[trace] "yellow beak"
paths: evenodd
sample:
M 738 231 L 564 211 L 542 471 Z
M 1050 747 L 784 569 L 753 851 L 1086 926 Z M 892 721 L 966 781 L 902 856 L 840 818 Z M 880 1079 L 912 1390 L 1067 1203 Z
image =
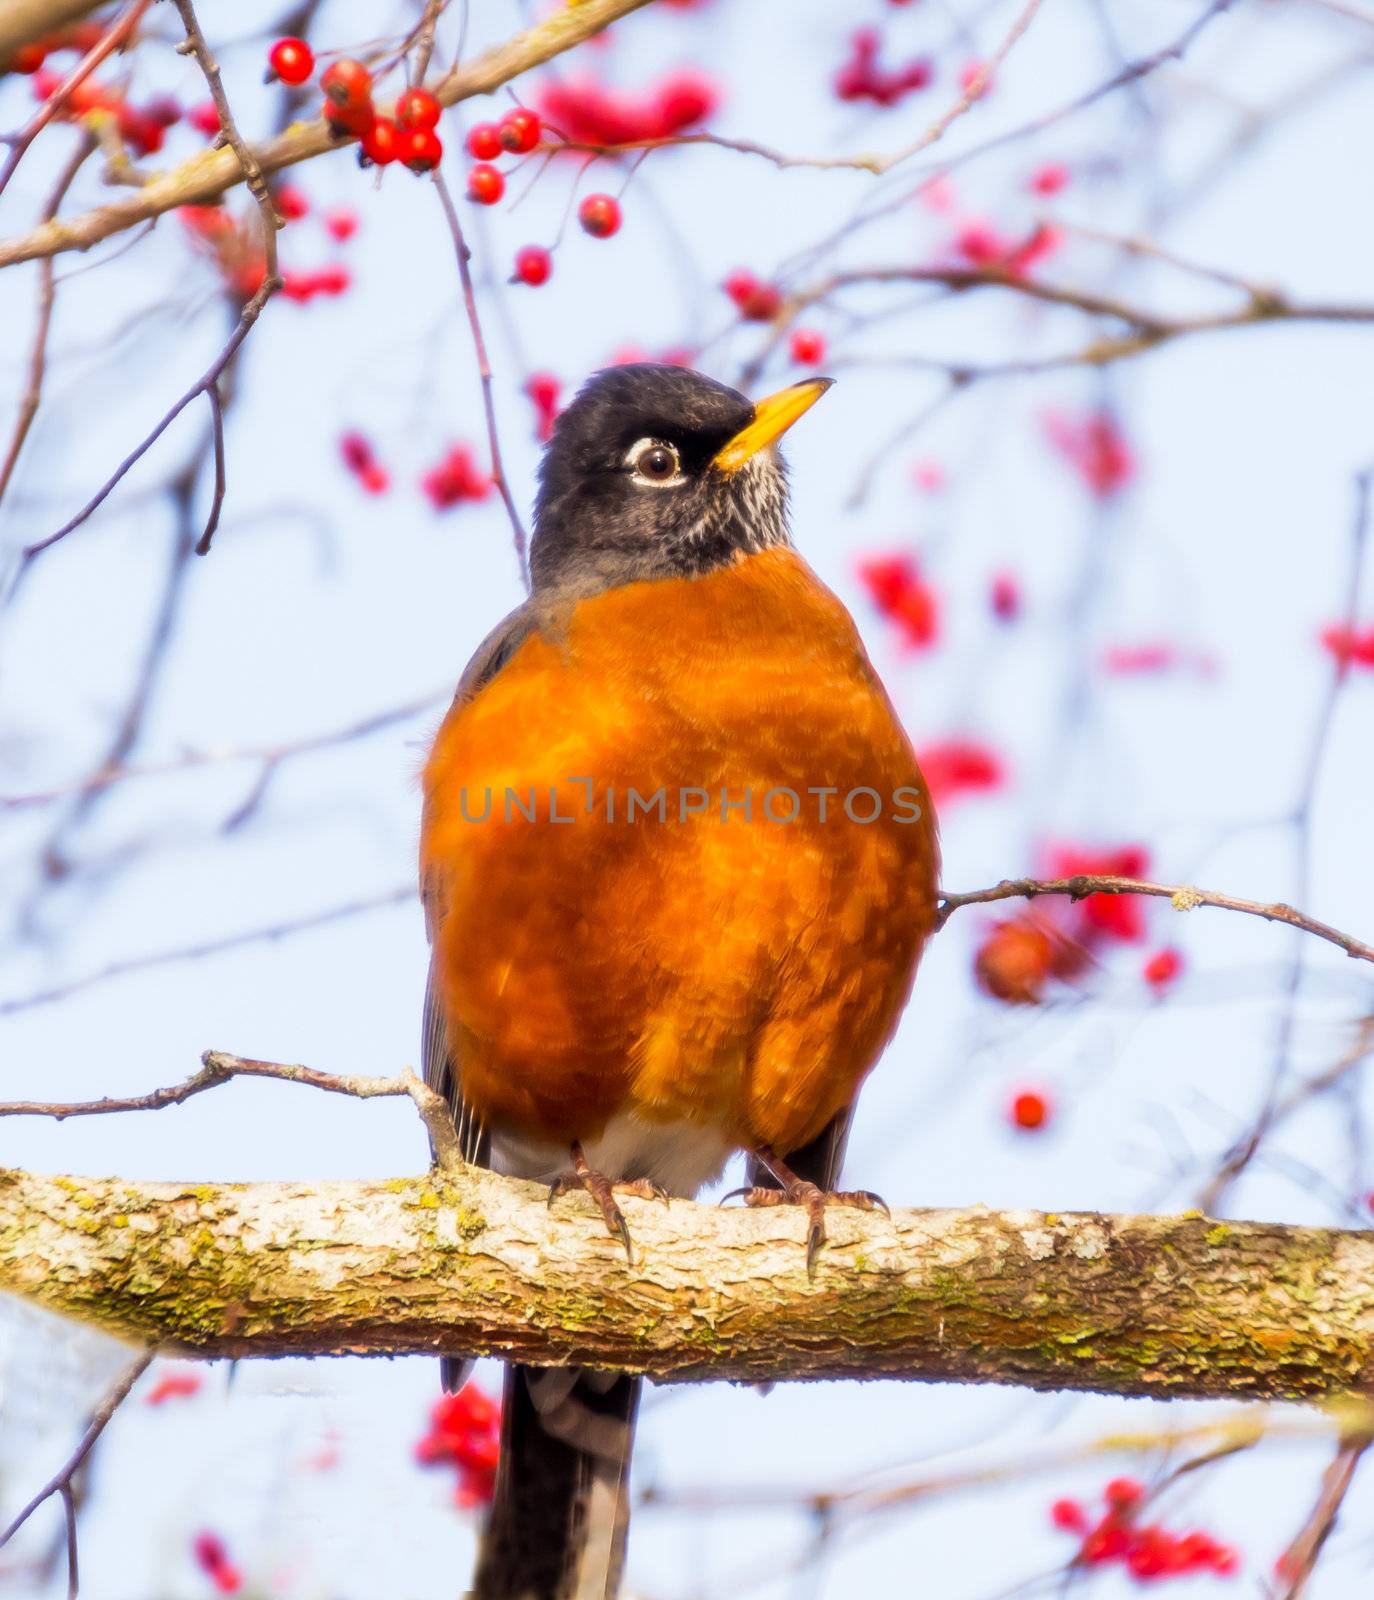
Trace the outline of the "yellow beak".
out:
M 831 386 L 834 380 L 820 377 L 793 384 L 757 402 L 751 421 L 722 447 L 711 464 L 724 475 L 735 472 L 759 452 L 776 442 Z

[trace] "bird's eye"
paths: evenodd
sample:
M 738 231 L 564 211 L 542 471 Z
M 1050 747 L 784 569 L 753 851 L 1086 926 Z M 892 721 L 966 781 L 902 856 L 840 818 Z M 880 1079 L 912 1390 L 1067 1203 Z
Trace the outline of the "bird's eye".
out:
M 627 454 L 626 465 L 637 480 L 656 486 L 670 485 L 682 481 L 681 459 L 674 447 L 659 440 L 645 439 L 636 443 Z

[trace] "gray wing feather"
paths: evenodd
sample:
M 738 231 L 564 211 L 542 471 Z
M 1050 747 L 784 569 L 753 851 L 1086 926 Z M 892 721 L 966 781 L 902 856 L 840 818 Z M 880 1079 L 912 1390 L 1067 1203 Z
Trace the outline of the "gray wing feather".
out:
M 463 1098 L 460 1074 L 453 1059 L 431 957 L 425 992 L 422 1025 L 422 1062 L 424 1082 L 446 1100 L 457 1132 L 462 1156 L 469 1163 L 485 1167 L 490 1164 L 490 1137 L 484 1123 Z M 483 640 L 462 675 L 455 696 L 455 705 L 469 701 L 499 673 L 539 623 L 529 603 L 514 611 Z M 462 1357 L 446 1356 L 441 1357 L 441 1383 L 446 1392 L 456 1392 L 465 1383 L 473 1362 Z M 427 886 L 422 886 L 428 936 L 432 945 L 438 911 Z

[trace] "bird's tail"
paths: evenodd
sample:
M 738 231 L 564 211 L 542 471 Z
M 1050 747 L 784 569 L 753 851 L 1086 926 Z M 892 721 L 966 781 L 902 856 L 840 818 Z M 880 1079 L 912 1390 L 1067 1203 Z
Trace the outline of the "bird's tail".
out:
M 507 1368 L 504 1385 L 500 1456 L 494 1500 L 482 1543 L 471 1600 L 614 1600 L 619 1593 L 629 1522 L 628 1483 L 630 1457 L 641 1379 L 584 1369 L 545 1369 L 514 1365 Z

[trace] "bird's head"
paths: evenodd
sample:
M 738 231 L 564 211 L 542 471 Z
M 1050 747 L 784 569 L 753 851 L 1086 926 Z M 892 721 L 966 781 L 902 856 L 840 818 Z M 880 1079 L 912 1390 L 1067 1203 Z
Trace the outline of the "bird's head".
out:
M 691 370 L 650 364 L 629 364 L 596 373 L 559 417 L 542 461 L 531 560 L 534 588 L 606 588 L 637 580 L 691 575 L 788 541 L 786 475 L 774 443 L 831 385 L 824 377 L 799 382 L 759 402 Z

